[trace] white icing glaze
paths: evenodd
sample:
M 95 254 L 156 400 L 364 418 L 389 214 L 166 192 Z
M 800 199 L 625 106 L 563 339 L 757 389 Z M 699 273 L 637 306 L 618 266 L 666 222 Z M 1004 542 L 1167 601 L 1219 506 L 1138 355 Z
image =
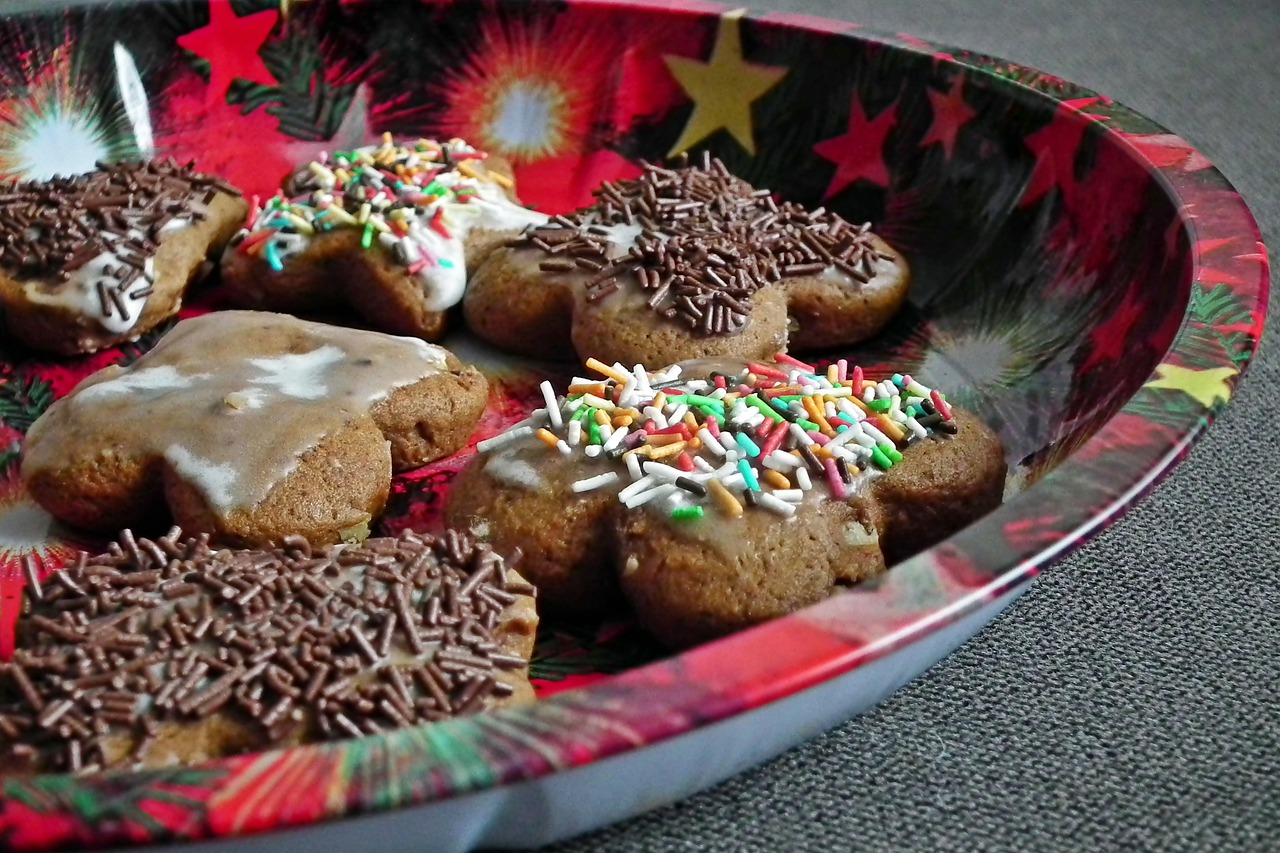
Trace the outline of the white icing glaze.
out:
M 403 211 L 408 232 L 402 236 L 380 228 L 377 241 L 385 251 L 400 251 L 422 286 L 425 307 L 431 311 L 444 311 L 462 301 L 468 277 L 465 248 L 467 235 L 473 231 L 519 232 L 528 227 L 545 224 L 549 217 L 511 202 L 497 183 L 480 173 L 473 178 L 454 168 L 435 175 L 431 181 L 450 191 L 428 204 L 417 203 L 424 187 L 407 183 L 398 188 L 386 187 L 396 197 L 391 200 L 382 195 L 369 203 L 370 213 L 384 218 L 392 211 Z M 310 222 L 335 200 L 334 193 L 341 189 L 329 167 L 336 165 L 327 161 L 323 169 L 317 169 L 322 189 L 290 202 L 290 210 Z M 276 230 L 268 240 L 282 265 L 306 249 L 312 236 L 287 230 Z M 257 216 L 249 233 L 284 228 L 297 228 L 296 223 L 289 225 L 276 209 L 268 207 Z M 474 153 L 475 149 L 455 139 L 447 144 L 455 154 Z M 353 152 L 354 158 L 377 155 L 385 146 L 367 146 Z M 408 164 L 429 166 L 428 151 L 405 160 Z M 371 187 L 385 187 L 386 183 L 371 175 L 365 179 Z M 431 226 L 438 214 L 447 236 Z M 360 227 L 364 225 L 344 221 L 343 227 Z M 462 190 L 466 201 L 454 194 Z
M 311 448 L 399 388 L 445 370 L 447 351 L 419 340 L 307 322 L 289 316 L 229 310 L 180 322 L 152 351 L 127 368 L 112 366 L 90 376 L 69 396 L 55 403 L 30 429 L 24 453 L 24 474 L 60 468 L 70 454 L 106 452 L 161 457 L 220 513 L 253 506 L 265 498 Z

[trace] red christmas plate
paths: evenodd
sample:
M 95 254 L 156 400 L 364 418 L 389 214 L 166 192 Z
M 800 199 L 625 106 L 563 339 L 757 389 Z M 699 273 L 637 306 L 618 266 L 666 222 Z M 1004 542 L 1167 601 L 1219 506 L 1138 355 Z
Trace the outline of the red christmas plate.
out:
M 871 706 L 964 641 L 1024 589 L 1042 567 L 1098 531 L 1171 468 L 1232 395 L 1261 335 L 1269 272 L 1255 223 L 1238 195 L 1204 157 L 1174 135 L 1110 99 L 1027 67 L 907 37 L 874 34 L 851 25 L 785 15 L 745 16 L 711 4 L 568 2 L 123 1 L 13 15 L 0 25 L 0 173 L 24 177 L 83 171 L 96 161 L 153 153 L 194 160 L 251 192 L 268 193 L 293 163 L 370 142 L 385 130 L 402 137 L 463 137 L 514 162 L 523 199 L 553 213 L 583 204 L 601 180 L 635 176 L 637 160 L 709 151 L 750 182 L 859 221 L 867 219 L 908 256 L 916 275 L 909 307 L 874 345 L 838 355 L 944 387 L 1002 433 L 1012 473 L 1006 504 L 980 522 L 877 579 L 802 612 L 671 658 L 627 624 L 577 629 L 545 625 L 533 666 L 543 700 L 537 704 L 381 736 L 145 772 L 7 779 L 0 783 L 0 844 L 14 850 L 241 838 L 246 847 L 408 850 L 531 847 L 688 795 Z M 0 357 L 0 617 L 11 629 L 23 555 L 54 569 L 77 545 L 26 497 L 15 470 L 24 431 L 46 406 L 92 369 L 137 358 L 154 336 L 84 360 L 45 360 L 5 344 Z M 397 480 L 385 528 L 432 526 L 464 454 Z M 446 342 L 491 367 L 497 389 L 478 441 L 538 406 L 534 372 L 462 340 Z M 187 314 L 216 308 L 216 292 L 205 291 Z

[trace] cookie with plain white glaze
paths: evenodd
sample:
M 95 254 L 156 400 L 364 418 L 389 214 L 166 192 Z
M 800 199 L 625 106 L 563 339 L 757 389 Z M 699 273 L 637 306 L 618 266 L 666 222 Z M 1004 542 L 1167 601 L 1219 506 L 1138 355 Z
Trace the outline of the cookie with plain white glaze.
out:
M 153 528 L 168 515 L 191 532 L 204 532 L 227 544 L 262 545 L 296 533 L 319 545 L 362 535 L 386 503 L 391 475 L 452 453 L 464 444 L 487 402 L 487 384 L 482 375 L 442 348 L 417 340 L 308 322 L 285 315 L 227 310 L 180 322 L 153 350 L 128 367 L 111 366 L 88 377 L 69 396 L 54 403 L 29 430 L 23 450 L 22 473 L 32 497 L 57 518 L 74 526 L 107 533 L 127 527 Z
M 254 214 L 222 261 L 223 290 L 230 302 L 241 307 L 306 314 L 353 310 L 378 331 L 437 340 L 445 333 L 449 310 L 461 300 L 469 273 L 501 244 L 533 225 L 544 224 L 547 218 L 518 204 L 509 164 L 455 139 L 440 143 L 424 139 L 408 145 L 394 145 L 389 134 L 382 144 L 339 153 L 303 167 L 289 177 L 280 193 Z
M 136 339 L 178 312 L 188 285 L 203 276 L 237 230 L 249 207 L 236 189 L 220 179 L 168 161 L 154 160 L 105 165 L 85 175 L 9 185 L 0 191 L 0 309 L 8 335 L 33 348 L 68 355 L 95 351 Z
M 904 304 L 910 280 L 906 261 L 865 225 L 855 226 L 828 212 L 775 201 L 771 194 L 733 176 L 716 160 L 702 166 L 670 169 L 647 165 L 640 179 L 604 184 L 592 206 L 529 229 L 523 237 L 495 253 L 473 275 L 463 305 L 470 330 L 499 348 L 528 355 L 567 358 L 592 355 L 606 362 L 663 364 L 695 358 L 723 356 L 766 358 L 789 347 L 798 352 L 856 343 L 878 333 Z
M 301 537 L 288 537 L 283 548 L 246 551 L 210 548 L 205 537 L 186 537 L 175 529 L 158 540 L 136 539 L 127 531 L 108 550 L 27 585 L 13 662 L 0 665 L 0 773 L 79 772 L 120 767 L 187 765 L 245 752 L 380 733 L 534 699 L 527 673 L 537 622 L 532 586 L 490 549 L 454 532 L 371 539 L 360 545 L 312 549 Z
M 499 552 L 521 548 L 525 573 L 542 591 L 544 608 L 582 614 L 601 613 L 625 599 L 645 627 L 667 645 L 680 649 L 794 611 L 884 570 L 885 566 L 933 544 L 1000 504 L 1006 469 L 1001 442 L 987 426 L 908 376 L 876 383 L 843 366 L 818 376 L 796 361 L 750 365 L 722 361 L 683 364 L 652 374 L 595 364 L 610 378 L 598 383 L 580 379 L 554 407 L 537 411 L 529 422 L 481 444 L 481 455 L 456 479 L 446 512 L 449 522 L 487 536 Z

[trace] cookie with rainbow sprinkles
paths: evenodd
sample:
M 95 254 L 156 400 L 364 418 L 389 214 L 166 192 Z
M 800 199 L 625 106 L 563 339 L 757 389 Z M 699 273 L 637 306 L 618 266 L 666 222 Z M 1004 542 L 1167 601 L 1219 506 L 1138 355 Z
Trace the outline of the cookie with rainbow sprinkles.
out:
M 911 274 L 904 258 L 865 224 L 855 225 L 822 208 L 808 210 L 730 174 L 722 162 L 706 158 L 702 165 L 668 168 L 646 163 L 640 178 L 603 184 L 592 206 L 527 229 L 523 237 L 498 250 L 474 273 L 463 303 L 469 329 L 499 348 L 527 355 L 562 358 L 594 356 L 607 362 L 663 364 L 694 358 L 724 356 L 766 359 L 779 350 L 809 351 L 853 344 L 875 335 L 894 317 L 906 299 Z
M 530 226 L 545 224 L 546 216 L 522 207 L 516 200 L 509 166 L 458 139 L 396 144 L 388 133 L 381 144 L 337 153 L 306 165 L 290 176 L 281 192 L 254 210 L 222 262 L 223 289 L 232 303 L 243 307 L 306 314 L 352 310 L 377 330 L 438 341 L 446 329 L 448 310 L 461 301 L 470 272 L 498 246 Z
M 472 530 L 503 553 L 523 551 L 522 572 L 536 585 L 546 611 L 594 615 L 628 603 L 643 626 L 672 648 L 690 646 L 808 606 L 950 535 L 1000 504 L 1007 469 L 999 438 L 974 415 L 948 403 L 943 393 L 903 374 L 875 380 L 842 360 L 823 370 L 781 354 L 763 363 L 724 359 L 687 362 L 652 372 L 588 360 L 602 378 L 577 378 L 560 397 L 544 382 L 545 405 L 523 423 L 478 445 L 479 455 L 455 482 L 446 514 L 450 524 Z

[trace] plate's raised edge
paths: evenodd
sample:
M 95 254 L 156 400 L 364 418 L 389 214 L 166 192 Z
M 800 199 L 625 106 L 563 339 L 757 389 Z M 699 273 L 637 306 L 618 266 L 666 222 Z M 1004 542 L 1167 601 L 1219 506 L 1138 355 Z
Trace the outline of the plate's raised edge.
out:
M 268 831 L 453 797 L 587 763 L 683 734 L 747 709 L 778 700 L 857 667 L 932 632 L 1016 586 L 1114 518 L 1170 470 L 1233 394 L 1261 337 L 1270 279 L 1256 222 L 1229 182 L 1188 145 L 1195 168 L 1155 166 L 1127 134 L 1112 127 L 1100 131 L 1119 135 L 1133 155 L 1172 190 L 1183 205 L 1212 205 L 1214 216 L 1191 229 L 1193 241 L 1250 238 L 1253 250 L 1234 258 L 1232 294 L 1254 319 L 1247 336 L 1250 352 L 1235 355 L 1232 374 L 1221 377 L 1222 392 L 1141 447 L 1130 447 L 1107 492 L 1094 493 L 1071 514 L 1060 513 L 1086 466 L 1074 457 L 977 526 L 894 568 L 877 581 L 787 617 L 594 685 L 526 706 L 389 735 L 222 760 L 201 767 L 139 773 L 118 772 L 86 777 L 51 776 L 5 782 L 4 797 L 58 803 L 67 808 L 109 794 L 118 799 L 169 802 L 198 787 L 208 808 L 203 818 L 154 834 L 121 827 L 69 827 L 64 844 L 151 842 Z M 959 51 L 908 37 L 883 34 L 848 23 L 774 13 L 751 18 L 769 24 L 821 30 L 837 37 L 875 41 L 965 67 L 969 72 L 1061 104 L 1067 98 L 999 76 L 990 66 L 1034 71 L 1019 64 Z M 1056 511 L 1043 540 L 996 566 L 974 562 L 970 555 L 983 553 L 982 529 Z M 1135 400 L 1157 405 L 1161 394 L 1189 393 L 1158 373 L 1076 454 L 1104 453 L 1127 439 L 1119 416 L 1142 417 Z M 321 810 L 281 808 L 265 813 L 251 807 L 255 791 L 285 781 L 326 786 Z M 706 18 L 727 6 L 668 2 L 617 3 L 612 0 L 569 0 L 575 6 L 646 8 Z M 1160 366 L 1184 367 L 1190 310 Z M 1205 287 L 1218 285 L 1197 252 L 1192 259 L 1195 282 Z M 1137 113 L 1146 136 L 1177 139 Z

